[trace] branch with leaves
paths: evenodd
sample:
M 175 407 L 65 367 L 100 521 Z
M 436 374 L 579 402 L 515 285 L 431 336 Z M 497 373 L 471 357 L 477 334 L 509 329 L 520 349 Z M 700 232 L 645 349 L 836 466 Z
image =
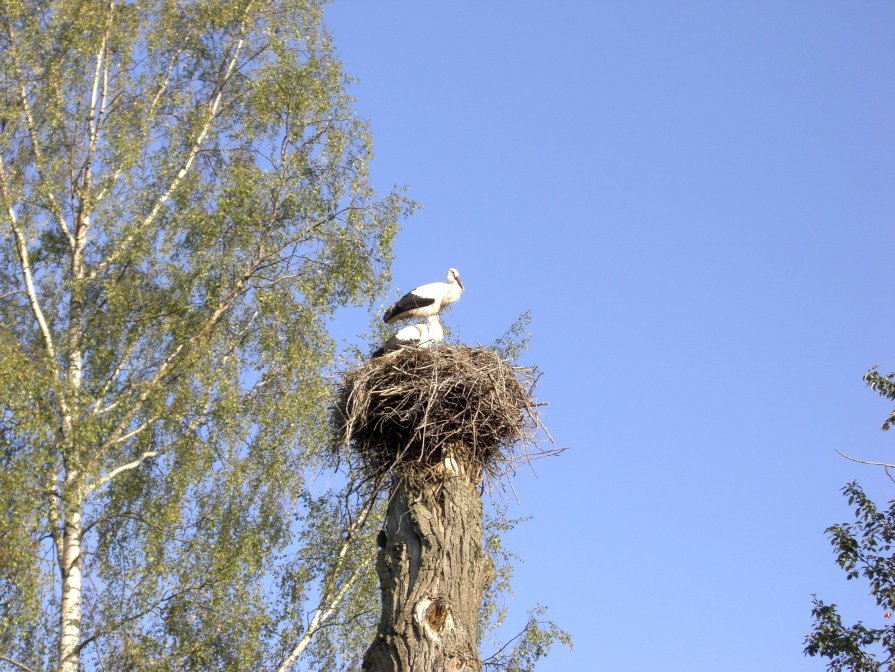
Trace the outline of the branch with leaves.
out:
M 891 373 L 883 375 L 878 372 L 878 366 L 873 366 L 864 376 L 864 380 L 868 387 L 878 393 L 881 397 L 895 401 L 895 373 Z M 895 410 L 893 410 L 886 419 L 882 426 L 882 430 L 889 430 L 895 423 Z

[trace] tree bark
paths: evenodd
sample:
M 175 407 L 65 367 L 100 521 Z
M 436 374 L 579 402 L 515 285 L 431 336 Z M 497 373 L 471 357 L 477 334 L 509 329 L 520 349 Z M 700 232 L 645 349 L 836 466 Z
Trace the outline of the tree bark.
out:
M 380 535 L 377 568 L 382 594 L 382 614 L 376 638 L 366 653 L 363 668 L 369 672 L 479 672 L 482 666 L 478 650 L 478 615 L 484 587 L 492 578 L 494 568 L 482 548 L 482 502 L 476 483 L 464 476 L 453 460 L 449 458 L 437 477 L 424 482 L 402 479 L 392 489 L 384 530 Z
M 80 667 L 81 607 L 82 579 L 81 574 L 81 543 L 82 537 L 80 496 L 76 496 L 75 501 L 66 506 L 63 537 L 63 553 L 60 559 L 60 566 L 62 581 L 61 589 L 60 632 L 58 672 L 78 672 Z

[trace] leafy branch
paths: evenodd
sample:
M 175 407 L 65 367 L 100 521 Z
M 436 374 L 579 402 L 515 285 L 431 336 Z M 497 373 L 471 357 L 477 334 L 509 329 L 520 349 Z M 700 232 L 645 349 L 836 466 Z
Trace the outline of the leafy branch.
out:
M 863 378 L 868 387 L 877 392 L 881 397 L 895 401 L 895 373 L 891 373 L 883 375 L 878 372 L 878 365 L 873 367 L 865 374 Z M 886 431 L 895 425 L 895 409 L 893 409 L 884 422 L 881 429 Z

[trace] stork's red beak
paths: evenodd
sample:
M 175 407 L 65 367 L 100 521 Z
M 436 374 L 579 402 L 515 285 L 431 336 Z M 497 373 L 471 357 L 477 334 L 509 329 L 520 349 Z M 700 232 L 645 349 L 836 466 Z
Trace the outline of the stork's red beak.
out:
M 458 276 L 455 276 L 457 282 L 461 288 L 461 290 L 465 290 L 464 286 L 462 282 Z

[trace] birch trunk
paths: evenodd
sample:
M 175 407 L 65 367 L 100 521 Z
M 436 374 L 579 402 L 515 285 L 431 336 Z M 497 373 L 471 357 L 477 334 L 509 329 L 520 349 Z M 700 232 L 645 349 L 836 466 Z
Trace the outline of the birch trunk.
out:
M 60 636 L 58 672 L 78 672 L 80 663 L 81 609 L 82 576 L 81 571 L 81 542 L 82 538 L 80 497 L 76 496 L 64 509 L 65 518 L 63 536 L 63 551 L 60 562 L 62 585 L 60 620 Z
M 478 650 L 478 632 L 477 619 L 484 587 L 491 577 L 493 566 L 482 550 L 482 503 L 476 484 L 449 467 L 455 464 L 452 459 L 437 482 L 421 484 L 401 480 L 392 491 L 376 566 L 382 593 L 382 614 L 376 638 L 366 653 L 363 668 L 371 672 L 479 672 L 482 666 Z
M 80 469 L 68 464 L 63 498 L 64 508 L 63 551 L 60 560 L 60 569 L 62 584 L 58 672 L 77 672 L 80 668 L 81 611 L 82 578 L 81 559 L 82 526 L 81 522 L 84 494 L 81 487 Z M 90 217 L 82 198 L 75 226 L 74 245 L 72 249 L 71 268 L 72 277 L 69 296 L 69 323 L 67 333 L 68 358 L 66 376 L 71 396 L 62 409 L 63 417 L 62 427 L 66 442 L 68 458 L 75 464 L 79 463 L 80 451 L 76 443 L 75 430 L 77 400 L 82 388 L 84 321 L 83 317 L 84 299 L 84 254 Z M 90 113 L 92 121 L 96 114 L 97 81 L 100 69 L 101 58 L 97 55 L 97 65 Z M 83 195 L 89 195 L 91 170 L 89 158 L 82 187 Z M 93 151 L 95 136 L 91 129 L 89 157 Z M 101 53 L 105 51 L 105 36 Z

